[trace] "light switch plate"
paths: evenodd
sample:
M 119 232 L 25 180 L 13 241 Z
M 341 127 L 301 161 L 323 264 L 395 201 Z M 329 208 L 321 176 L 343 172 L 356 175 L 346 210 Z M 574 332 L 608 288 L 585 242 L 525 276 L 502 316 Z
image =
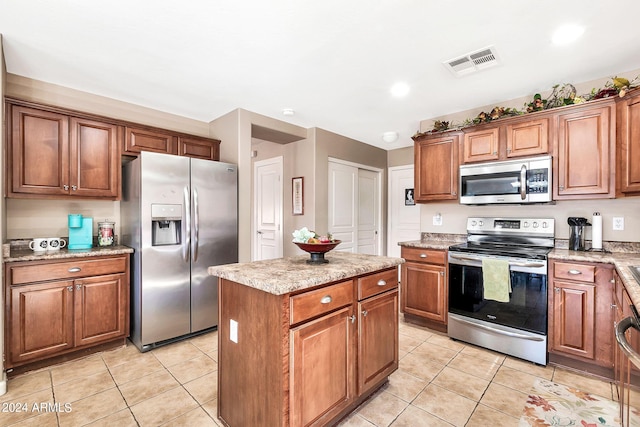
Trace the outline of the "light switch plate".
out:
M 433 225 L 436 226 L 441 226 L 442 224 L 442 215 L 439 213 L 433 216 Z
M 620 231 L 624 230 L 624 217 L 613 217 L 613 230 Z
M 235 343 L 238 343 L 238 322 L 232 319 L 230 319 L 230 340 Z

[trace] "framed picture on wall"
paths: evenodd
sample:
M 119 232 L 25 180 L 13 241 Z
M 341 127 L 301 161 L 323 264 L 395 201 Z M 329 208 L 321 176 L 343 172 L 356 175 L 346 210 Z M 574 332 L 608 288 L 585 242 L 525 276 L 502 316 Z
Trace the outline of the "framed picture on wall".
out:
M 304 215 L 304 194 L 303 177 L 293 177 L 292 180 L 292 215 Z
M 410 189 L 405 189 L 405 206 L 410 206 L 415 205 L 414 193 L 414 189 L 412 188 L 408 188 Z

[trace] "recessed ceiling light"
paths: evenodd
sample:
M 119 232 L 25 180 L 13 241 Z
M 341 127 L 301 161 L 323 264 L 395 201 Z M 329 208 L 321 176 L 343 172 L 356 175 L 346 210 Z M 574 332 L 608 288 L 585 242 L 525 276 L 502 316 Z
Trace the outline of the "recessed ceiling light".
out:
M 410 89 L 408 84 L 403 82 L 397 82 L 391 87 L 390 91 L 393 96 L 397 97 L 401 97 L 406 96 L 409 92 Z
M 391 143 L 395 142 L 398 138 L 398 133 L 394 131 L 387 131 L 382 134 L 382 138 L 384 142 Z
M 560 27 L 553 33 L 552 38 L 552 42 L 557 45 L 562 45 L 570 43 L 578 39 L 585 31 L 584 27 L 574 24 L 567 24 Z
M 295 113 L 293 109 L 289 108 L 284 108 L 282 111 L 283 115 L 288 116 L 293 116 Z

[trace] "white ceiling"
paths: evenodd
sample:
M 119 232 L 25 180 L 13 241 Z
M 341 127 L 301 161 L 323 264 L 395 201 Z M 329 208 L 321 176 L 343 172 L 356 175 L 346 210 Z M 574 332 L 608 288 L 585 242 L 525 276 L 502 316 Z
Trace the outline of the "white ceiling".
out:
M 191 0 L 182 2 L 171 0 L 0 0 L 0 27 L 8 72 L 208 122 L 239 107 L 305 127 L 319 127 L 387 150 L 410 145 L 421 120 L 496 103 L 550 89 L 554 84 L 583 82 L 640 68 L 640 1 L 568 0 L 436 0 Z M 461 78 L 454 77 L 441 62 L 493 44 L 500 57 L 501 65 Z M 550 42 L 552 31 L 564 23 L 576 23 L 587 28 L 582 38 L 570 46 L 557 47 Z M 395 81 L 406 81 L 412 89 L 405 98 L 393 98 L 388 90 Z M 398 131 L 400 139 L 392 145 L 381 140 L 384 131 Z M 295 116 L 282 116 L 283 108 L 294 108 Z

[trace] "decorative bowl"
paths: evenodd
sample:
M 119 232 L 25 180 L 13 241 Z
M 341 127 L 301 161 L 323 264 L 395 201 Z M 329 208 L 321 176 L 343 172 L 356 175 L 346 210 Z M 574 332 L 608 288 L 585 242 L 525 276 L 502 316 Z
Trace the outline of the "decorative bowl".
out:
M 307 260 L 307 263 L 312 264 L 317 264 L 328 263 L 329 261 L 324 258 L 324 254 L 334 249 L 337 245 L 341 243 L 341 240 L 335 240 L 328 243 L 307 243 L 293 242 L 301 249 L 306 252 L 310 253 L 310 259 Z

